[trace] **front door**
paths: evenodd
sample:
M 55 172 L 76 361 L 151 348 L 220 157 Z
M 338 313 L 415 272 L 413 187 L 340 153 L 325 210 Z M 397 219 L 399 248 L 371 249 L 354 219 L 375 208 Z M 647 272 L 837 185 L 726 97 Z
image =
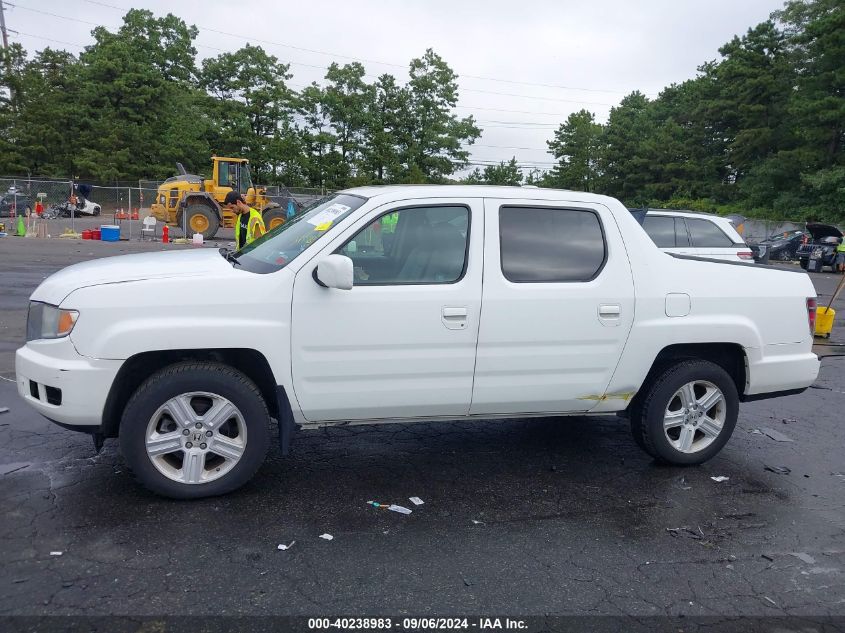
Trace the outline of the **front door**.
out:
M 550 201 L 489 199 L 485 201 L 486 237 L 482 311 L 471 415 L 588 411 L 603 398 L 621 354 L 634 318 L 634 285 L 628 259 L 614 217 L 604 205 Z
M 466 415 L 469 411 L 481 301 L 483 208 L 481 200 L 439 199 L 402 204 L 396 203 L 372 210 L 299 271 L 294 284 L 292 327 L 292 365 L 294 392 L 307 421 L 383 419 Z M 349 291 L 320 287 L 312 276 L 321 258 L 333 252 L 353 259 L 355 275 L 354 287 Z

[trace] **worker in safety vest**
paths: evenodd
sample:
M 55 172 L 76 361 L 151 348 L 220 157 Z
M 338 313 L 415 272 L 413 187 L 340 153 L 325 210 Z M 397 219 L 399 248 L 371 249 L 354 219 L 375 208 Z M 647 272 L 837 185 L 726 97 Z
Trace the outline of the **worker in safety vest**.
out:
M 223 206 L 237 215 L 235 226 L 235 250 L 239 250 L 261 236 L 265 233 L 265 226 L 261 214 L 255 209 L 248 206 L 241 194 L 235 191 L 231 191 L 225 195 Z
M 845 239 L 841 239 L 837 246 L 836 253 L 835 265 L 838 272 L 845 272 Z

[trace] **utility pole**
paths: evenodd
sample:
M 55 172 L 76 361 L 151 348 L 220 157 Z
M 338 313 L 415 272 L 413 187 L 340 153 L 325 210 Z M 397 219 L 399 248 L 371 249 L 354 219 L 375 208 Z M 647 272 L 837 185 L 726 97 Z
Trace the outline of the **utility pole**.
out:
M 5 21 L 5 9 L 3 5 L 3 0 L 0 0 L 0 32 L 2 32 L 2 42 L 4 51 L 8 49 L 8 36 Z M 9 89 L 10 104 L 14 104 L 15 98 L 14 90 L 10 84 Z M 11 60 L 7 59 L 7 70 L 11 76 Z
M 5 22 L 4 10 L 3 4 L 3 0 L 0 0 L 0 31 L 2 31 L 2 35 L 3 47 L 4 49 L 8 48 L 8 37 Z

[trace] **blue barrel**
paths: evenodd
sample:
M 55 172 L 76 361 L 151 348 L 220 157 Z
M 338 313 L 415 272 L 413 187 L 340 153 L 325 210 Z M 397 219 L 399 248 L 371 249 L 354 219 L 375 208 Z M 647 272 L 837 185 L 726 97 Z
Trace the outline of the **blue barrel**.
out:
M 103 225 L 100 227 L 101 231 L 101 241 L 116 242 L 120 240 L 120 227 L 116 225 Z

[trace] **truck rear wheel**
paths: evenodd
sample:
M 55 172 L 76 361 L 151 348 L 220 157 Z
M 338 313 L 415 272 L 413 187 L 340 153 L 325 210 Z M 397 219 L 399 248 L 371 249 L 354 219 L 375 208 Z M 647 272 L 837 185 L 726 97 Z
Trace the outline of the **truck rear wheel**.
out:
M 721 367 L 709 361 L 697 359 L 683 359 L 666 368 L 639 393 L 631 411 L 631 428 L 637 444 L 658 461 L 678 465 L 697 465 L 709 460 L 719 452 L 732 435 L 738 416 L 739 398 L 736 386 L 731 376 Z
M 251 479 L 264 460 L 270 441 L 268 408 L 255 384 L 242 373 L 228 366 L 210 362 L 184 362 L 167 367 L 155 373 L 142 384 L 130 399 L 123 413 L 119 434 L 121 450 L 136 478 L 151 491 L 164 496 L 181 499 L 198 498 L 225 494 L 238 488 Z
M 220 225 L 220 221 L 215 211 L 206 205 L 202 204 L 189 204 L 184 211 L 177 212 L 177 225 L 182 229 L 183 233 L 186 237 L 190 237 L 196 233 L 201 233 L 204 240 L 212 239 L 216 234 Z M 186 220 L 188 225 L 187 231 L 183 225 Z
M 286 211 L 279 207 L 275 207 L 270 209 L 265 210 L 262 215 L 266 230 L 269 231 L 285 223 L 287 218 L 286 217 Z

